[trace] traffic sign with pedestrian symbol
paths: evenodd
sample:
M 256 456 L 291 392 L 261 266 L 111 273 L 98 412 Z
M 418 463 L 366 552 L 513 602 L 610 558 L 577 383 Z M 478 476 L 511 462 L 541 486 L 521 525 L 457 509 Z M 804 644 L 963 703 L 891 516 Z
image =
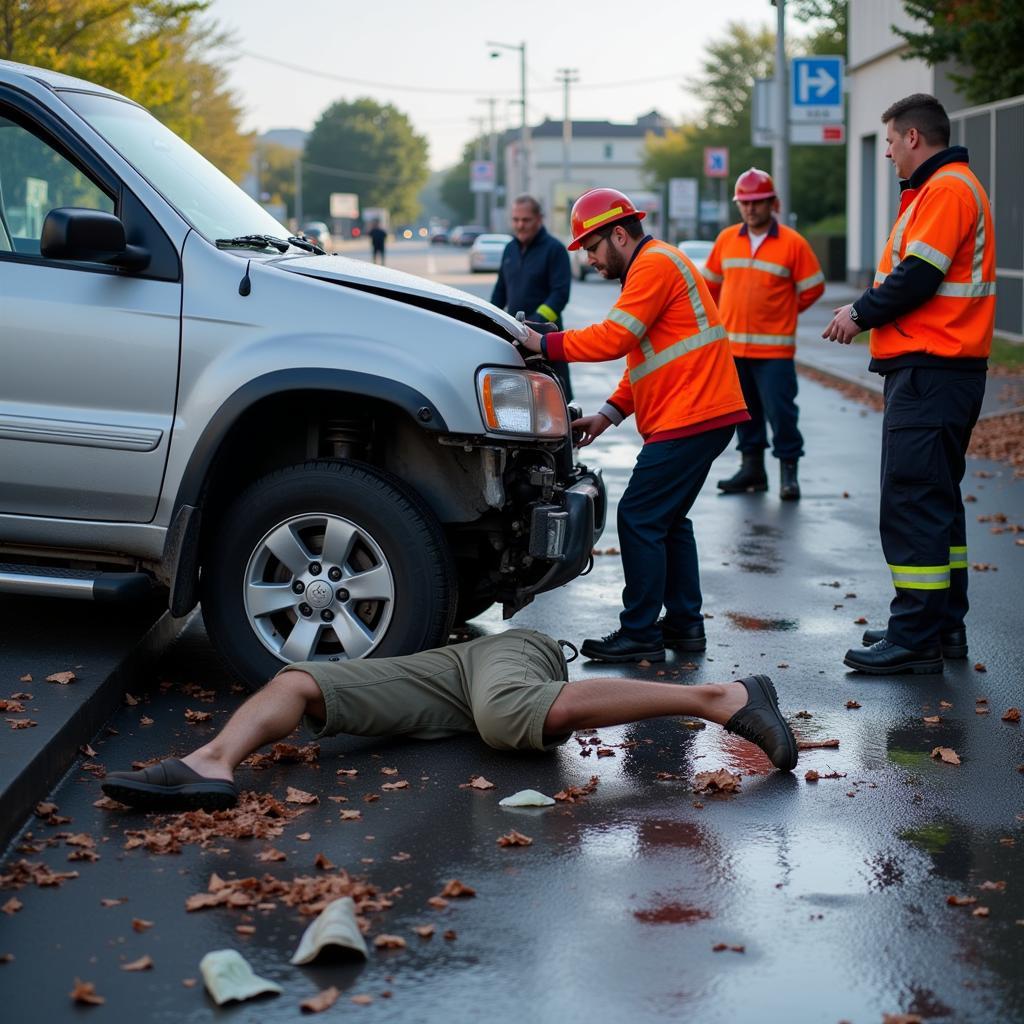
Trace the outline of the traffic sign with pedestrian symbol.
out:
M 791 63 L 791 91 L 790 114 L 791 121 L 818 122 L 843 122 L 843 56 L 815 56 L 794 58 Z

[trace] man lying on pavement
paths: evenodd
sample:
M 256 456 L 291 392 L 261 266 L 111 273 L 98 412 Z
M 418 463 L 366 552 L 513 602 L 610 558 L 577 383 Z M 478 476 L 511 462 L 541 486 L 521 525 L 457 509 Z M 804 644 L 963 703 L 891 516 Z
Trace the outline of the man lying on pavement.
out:
M 794 736 L 779 710 L 775 689 L 768 676 L 756 675 L 723 684 L 683 685 L 599 677 L 568 683 L 567 665 L 559 643 L 541 632 L 514 628 L 504 633 L 403 657 L 339 662 L 302 662 L 287 667 L 245 702 L 213 740 L 181 759 L 167 759 L 137 772 L 110 772 L 101 784 L 105 794 L 142 810 L 222 809 L 235 805 L 238 795 L 232 772 L 251 753 L 290 734 L 303 720 L 318 738 L 342 733 L 367 737 L 407 736 L 429 740 L 474 731 L 491 747 L 502 750 L 547 750 L 566 742 L 575 730 L 610 726 L 663 716 L 687 715 L 706 719 L 759 746 L 779 770 L 792 771 L 798 760 Z

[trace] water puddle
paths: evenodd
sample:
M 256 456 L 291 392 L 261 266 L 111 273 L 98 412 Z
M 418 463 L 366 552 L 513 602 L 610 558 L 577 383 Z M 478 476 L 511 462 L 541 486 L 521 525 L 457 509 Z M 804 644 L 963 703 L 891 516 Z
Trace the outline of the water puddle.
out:
M 735 612 L 725 612 L 726 616 L 737 628 L 749 631 L 792 631 L 799 628 L 799 621 L 790 619 L 772 619 Z

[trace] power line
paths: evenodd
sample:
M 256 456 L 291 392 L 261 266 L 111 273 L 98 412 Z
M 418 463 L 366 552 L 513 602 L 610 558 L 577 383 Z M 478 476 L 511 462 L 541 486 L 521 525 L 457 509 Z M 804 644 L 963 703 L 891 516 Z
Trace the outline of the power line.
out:
M 479 88 L 448 88 L 424 85 L 391 83 L 353 78 L 292 63 L 267 55 L 235 47 L 234 52 L 244 57 L 304 74 L 345 84 L 385 90 L 448 95 L 475 96 L 479 94 Z M 668 81 L 683 81 L 684 73 L 680 73 L 611 82 L 579 84 L 576 89 L 591 91 L 625 88 Z M 561 90 L 561 86 L 538 86 L 533 87 L 534 92 L 556 92 Z M 515 98 L 518 94 L 497 90 L 494 94 L 502 97 Z

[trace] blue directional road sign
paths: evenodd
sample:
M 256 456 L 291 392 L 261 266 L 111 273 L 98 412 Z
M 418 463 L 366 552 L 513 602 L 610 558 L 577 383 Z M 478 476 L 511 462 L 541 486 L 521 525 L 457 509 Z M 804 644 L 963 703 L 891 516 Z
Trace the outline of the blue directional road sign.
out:
M 841 123 L 843 119 L 843 77 L 844 59 L 840 56 L 815 56 L 795 58 L 791 61 L 791 91 L 790 116 L 792 121 Z

